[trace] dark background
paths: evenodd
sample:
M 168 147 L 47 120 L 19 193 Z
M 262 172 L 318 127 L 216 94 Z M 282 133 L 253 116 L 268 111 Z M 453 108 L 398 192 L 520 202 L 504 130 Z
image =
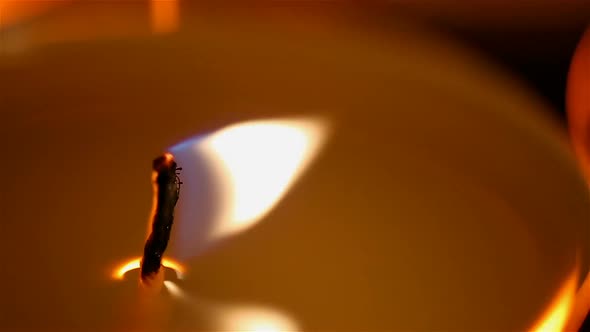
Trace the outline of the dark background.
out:
M 566 115 L 565 95 L 567 83 L 567 77 L 572 56 L 583 33 L 590 24 L 590 1 L 545 1 L 541 0 L 521 1 L 474 1 L 469 4 L 464 1 L 426 1 L 413 2 L 405 1 L 393 1 L 379 10 L 387 14 L 407 16 L 441 32 L 452 36 L 510 72 L 530 86 L 538 94 L 553 106 L 563 123 L 567 122 Z
M 438 23 L 466 43 L 475 47 L 525 81 L 552 105 L 564 122 L 566 121 L 565 106 L 565 94 L 567 83 L 567 76 L 571 58 L 582 34 L 586 28 L 586 24 L 579 22 L 559 30 L 515 31 L 495 31 L 473 30 L 461 27 L 446 26 L 442 23 Z

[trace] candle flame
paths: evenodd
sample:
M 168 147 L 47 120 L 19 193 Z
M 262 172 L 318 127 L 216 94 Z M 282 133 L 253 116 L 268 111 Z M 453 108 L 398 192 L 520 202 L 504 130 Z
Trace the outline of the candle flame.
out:
M 123 263 L 115 268 L 112 274 L 112 278 L 116 280 L 120 280 L 124 279 L 125 274 L 133 270 L 140 269 L 141 257 L 137 257 Z M 175 271 L 179 279 L 183 278 L 186 271 L 185 267 L 180 263 L 174 260 L 167 258 L 163 258 L 162 264 L 164 267 L 169 268 Z
M 277 204 L 310 161 L 317 151 L 318 143 L 321 143 L 321 129 L 313 123 L 292 121 L 261 121 L 240 124 L 223 129 L 210 136 L 205 143 L 205 148 L 215 165 L 215 168 L 223 173 L 224 186 L 227 206 L 221 210 L 227 213 L 223 217 L 224 223 L 217 228 L 217 232 L 224 234 L 240 230 L 261 219 Z
M 242 232 L 257 224 L 277 205 L 318 154 L 327 135 L 327 124 L 320 120 L 308 118 L 274 119 L 242 122 L 222 128 L 207 135 L 189 139 L 170 148 L 183 170 L 183 189 L 177 210 L 178 216 L 176 245 L 180 248 L 181 257 L 195 256 L 200 250 L 217 241 Z

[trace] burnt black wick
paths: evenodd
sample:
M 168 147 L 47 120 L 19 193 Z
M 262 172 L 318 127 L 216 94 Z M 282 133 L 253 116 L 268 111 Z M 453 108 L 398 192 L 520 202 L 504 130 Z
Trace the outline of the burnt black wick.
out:
M 162 263 L 162 257 L 167 247 L 169 241 L 174 218 L 174 212 L 176 204 L 179 198 L 181 181 L 179 177 L 181 168 L 180 169 L 171 154 L 167 153 L 155 159 L 152 166 L 153 172 L 154 201 L 155 207 L 151 222 L 151 232 L 145 244 L 143 256 L 141 262 L 141 278 L 143 282 L 149 279 L 158 273 Z

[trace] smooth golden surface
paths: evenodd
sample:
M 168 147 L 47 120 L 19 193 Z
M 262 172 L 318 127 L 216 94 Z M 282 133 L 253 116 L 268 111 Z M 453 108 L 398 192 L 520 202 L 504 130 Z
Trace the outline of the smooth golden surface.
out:
M 546 107 L 514 81 L 498 73 L 495 68 L 453 44 L 416 30 L 409 24 L 394 21 L 386 31 L 367 26 L 352 15 L 304 15 L 290 19 L 288 10 L 242 12 L 213 9 L 185 15 L 179 34 L 122 40 L 50 45 L 0 58 L 1 148 L 10 161 L 3 162 L 3 240 L 0 244 L 8 270 L 1 276 L 6 285 L 1 310 L 0 327 L 9 330 L 105 330 L 148 323 L 170 332 L 216 327 L 206 314 L 197 314 L 189 304 L 164 296 L 142 312 L 136 282 L 112 282 L 109 267 L 141 252 L 150 204 L 150 160 L 168 147 L 188 137 L 250 119 L 314 115 L 330 118 L 334 134 L 314 163 L 258 226 L 185 263 L 191 275 L 179 286 L 190 295 L 226 302 L 262 303 L 286 313 L 304 330 L 526 330 L 539 320 L 575 266 L 577 250 L 581 253 L 580 273 L 588 272 L 588 192 L 560 130 L 544 114 Z M 18 32 L 36 31 L 34 25 Z

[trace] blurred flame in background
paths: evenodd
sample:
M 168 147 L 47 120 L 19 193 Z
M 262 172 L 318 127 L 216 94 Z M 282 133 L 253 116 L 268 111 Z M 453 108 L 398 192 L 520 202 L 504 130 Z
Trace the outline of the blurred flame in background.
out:
M 579 264 L 577 264 L 574 270 L 567 278 L 546 310 L 530 330 L 533 332 L 549 332 L 564 331 L 568 319 L 571 313 L 576 295 L 576 289 L 578 284 L 579 272 Z
M 178 163 L 182 166 L 183 192 L 177 207 L 178 222 L 175 231 L 183 258 L 194 255 L 202 246 L 248 229 L 263 219 L 284 196 L 309 165 L 323 144 L 326 137 L 327 122 L 317 119 L 276 119 L 244 122 L 228 126 L 203 137 L 193 138 L 174 146 L 170 150 L 175 156 Z M 203 203 L 203 196 L 215 197 L 212 202 Z M 204 181 L 213 181 L 209 185 Z
M 152 28 L 155 33 L 168 33 L 173 32 L 177 30 L 179 25 L 179 5 L 177 0 L 151 0 L 151 24 Z
M 0 0 L 0 27 L 5 27 L 34 17 L 45 13 L 50 10 L 71 2 L 70 0 L 48 1 L 30 1 L 8 0 Z M 176 31 L 179 25 L 179 0 L 152 0 L 149 2 L 150 8 L 151 25 L 153 33 L 168 33 Z
M 52 1 L 42 0 L 34 1 L 0 0 L 0 54 L 19 54 L 49 44 L 77 41 L 108 39 L 116 39 L 133 36 L 158 35 L 173 33 L 177 31 L 180 25 L 180 8 L 178 0 L 115 1 L 80 1 L 60 0 Z M 87 16 L 88 11 L 93 14 Z
M 7 0 L 0 0 L 0 28 L 5 27 L 36 16 L 42 14 L 55 7 L 61 6 L 70 2 L 66 0 L 54 1 L 29 1 Z
M 294 332 L 300 330 L 293 318 L 281 311 L 264 306 L 258 305 L 247 305 L 225 304 L 198 299 L 190 296 L 175 283 L 171 281 L 164 281 L 164 285 L 168 291 L 173 297 L 183 301 L 189 305 L 200 314 L 212 318 L 215 330 L 224 331 L 265 332 L 276 332 L 285 331 Z

